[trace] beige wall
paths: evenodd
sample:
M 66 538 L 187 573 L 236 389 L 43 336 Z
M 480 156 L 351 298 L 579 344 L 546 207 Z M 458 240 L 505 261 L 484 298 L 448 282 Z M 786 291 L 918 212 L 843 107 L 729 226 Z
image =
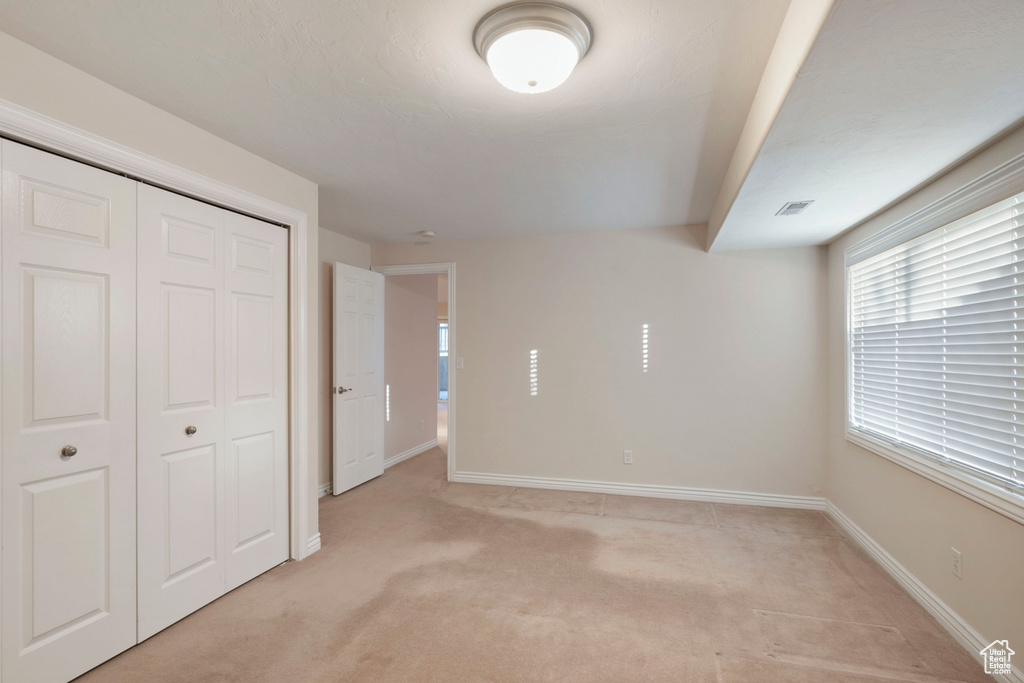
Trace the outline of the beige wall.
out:
M 1024 151 L 1023 128 L 861 227 L 835 241 L 829 248 L 829 355 L 830 421 L 828 455 L 828 498 L 976 630 L 988 642 L 997 638 L 1024 644 L 1024 585 L 1020 580 L 1024 567 L 1024 526 L 1017 523 L 845 440 L 846 349 L 845 344 L 844 255 L 845 249 L 945 195 Z M 963 579 L 957 579 L 952 573 L 951 546 L 962 551 Z
M 317 475 L 320 489 L 331 482 L 331 457 L 333 440 L 332 399 L 332 358 L 333 264 L 337 262 L 365 269 L 370 269 L 370 245 L 320 227 L 319 232 L 319 263 L 318 267 L 319 283 L 319 364 L 322 370 L 316 384 L 317 400 L 315 407 L 319 415 L 319 453 Z
M 440 320 L 447 320 L 448 316 L 448 290 L 449 286 L 447 274 L 437 275 L 437 318 Z
M 250 153 L 47 55 L 5 34 L 0 34 L 0 98 L 106 139 L 306 213 L 310 230 L 308 261 L 309 309 L 308 366 L 310 416 L 308 424 L 302 426 L 307 432 L 311 496 L 309 510 L 312 534 L 317 533 L 316 466 L 311 454 L 318 451 L 317 378 L 319 374 L 317 347 L 317 262 L 318 189 L 316 184 Z
M 704 226 L 668 229 L 637 230 L 374 246 L 373 265 L 455 261 L 457 270 L 456 341 L 466 368 L 457 372 L 457 471 L 651 484 L 799 495 L 823 495 L 825 432 L 825 250 L 813 248 L 708 255 L 704 250 Z M 539 396 L 529 396 L 529 350 L 539 350 Z M 650 324 L 651 371 L 641 373 L 641 324 Z M 636 464 L 624 466 L 622 450 L 633 449 Z
M 390 420 L 385 424 L 385 459 L 390 458 L 437 439 L 437 315 L 438 275 L 433 275 L 387 276 L 385 288 L 385 379 L 390 388 Z
M 6 68 L 0 69 L 0 98 L 51 117 L 112 141 L 280 203 L 306 212 L 313 231 L 318 224 L 317 185 L 120 90 L 5 34 L 0 32 L 0 59 Z

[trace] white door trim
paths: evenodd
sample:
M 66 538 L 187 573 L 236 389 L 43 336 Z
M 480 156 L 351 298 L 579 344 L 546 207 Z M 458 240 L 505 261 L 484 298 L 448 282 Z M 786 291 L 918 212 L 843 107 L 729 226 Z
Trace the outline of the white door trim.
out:
M 456 306 L 456 264 L 452 262 L 441 263 L 377 266 L 370 267 L 372 271 L 380 273 L 385 276 L 429 274 L 447 274 L 448 280 L 449 361 L 448 438 L 447 479 L 453 482 L 456 470 L 456 437 L 457 359 Z M 453 366 L 452 358 L 456 360 Z
M 303 559 L 317 548 L 310 534 L 309 505 L 309 432 L 307 326 L 309 225 L 306 213 L 256 195 L 121 145 L 7 101 L 0 99 L 0 135 L 117 172 L 233 210 L 285 225 L 289 230 L 289 409 L 290 437 L 289 460 L 290 558 L 296 560 Z

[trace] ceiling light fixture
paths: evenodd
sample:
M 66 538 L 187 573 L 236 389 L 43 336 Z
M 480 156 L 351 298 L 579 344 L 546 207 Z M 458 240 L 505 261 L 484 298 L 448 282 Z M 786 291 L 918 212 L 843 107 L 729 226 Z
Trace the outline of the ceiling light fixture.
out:
M 527 94 L 546 92 L 562 84 L 587 52 L 591 43 L 591 30 L 585 19 L 571 9 L 548 3 L 526 2 L 501 7 L 484 17 L 474 31 L 474 41 L 477 51 L 489 65 L 495 78 L 508 89 Z

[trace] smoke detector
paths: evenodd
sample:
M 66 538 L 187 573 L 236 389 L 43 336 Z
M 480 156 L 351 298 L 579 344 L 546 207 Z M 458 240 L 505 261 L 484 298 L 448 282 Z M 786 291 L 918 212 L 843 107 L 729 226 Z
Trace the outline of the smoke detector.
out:
M 812 204 L 814 200 L 809 200 L 807 201 L 789 202 L 783 205 L 783 207 L 774 215 L 779 216 L 785 216 L 801 214 L 808 206 Z

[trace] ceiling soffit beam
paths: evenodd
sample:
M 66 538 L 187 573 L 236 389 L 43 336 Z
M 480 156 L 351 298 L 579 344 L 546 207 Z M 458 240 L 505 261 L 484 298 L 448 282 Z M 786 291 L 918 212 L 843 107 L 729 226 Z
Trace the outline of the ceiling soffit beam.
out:
M 731 161 L 713 206 L 708 223 L 707 250 L 712 250 L 716 239 L 741 189 L 798 74 L 818 36 L 836 0 L 792 0 L 767 63 Z

